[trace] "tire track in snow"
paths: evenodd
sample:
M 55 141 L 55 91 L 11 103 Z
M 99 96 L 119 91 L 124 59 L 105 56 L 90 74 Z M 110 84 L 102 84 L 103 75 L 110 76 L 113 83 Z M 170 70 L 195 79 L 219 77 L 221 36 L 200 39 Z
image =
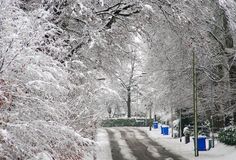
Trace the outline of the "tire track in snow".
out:
M 153 156 L 149 150 L 148 152 L 148 146 L 147 146 L 142 143 L 135 137 L 135 133 L 134 132 L 127 129 L 125 130 L 120 130 L 122 138 L 126 140 L 126 142 L 133 153 L 133 154 L 137 159 L 138 160 L 159 160 L 158 158 Z
M 140 129 L 136 129 L 139 133 L 140 134 L 147 139 L 148 143 L 156 148 L 161 156 L 162 157 L 157 160 L 185 160 L 184 158 L 171 152 L 167 150 L 158 143 L 150 138 L 144 131 Z
M 146 132 L 138 128 L 131 128 L 125 127 L 127 128 L 107 128 L 106 130 L 108 134 L 110 142 L 112 157 L 113 160 L 185 160 L 185 159 L 178 155 L 174 154 L 163 147 L 157 142 L 149 137 L 148 136 Z
M 155 157 L 157 159 L 161 157 L 161 156 L 157 148 L 156 147 L 156 146 L 151 145 L 148 139 L 142 134 L 141 134 L 139 130 L 135 129 L 128 129 L 129 131 L 133 131 L 137 140 L 139 140 L 143 145 L 147 146 L 147 151 L 151 153 L 153 157 Z
M 133 154 L 132 153 L 132 152 L 126 142 L 126 141 L 121 138 L 121 134 L 118 130 L 114 129 L 107 129 L 107 133 L 108 132 L 111 145 L 111 149 L 112 155 L 113 160 L 137 160 Z
M 125 159 L 124 159 L 120 151 L 121 150 L 119 145 L 115 138 L 114 133 L 108 129 L 106 129 L 108 133 L 109 137 L 110 145 L 111 149 L 112 157 L 113 160 L 127 160 Z

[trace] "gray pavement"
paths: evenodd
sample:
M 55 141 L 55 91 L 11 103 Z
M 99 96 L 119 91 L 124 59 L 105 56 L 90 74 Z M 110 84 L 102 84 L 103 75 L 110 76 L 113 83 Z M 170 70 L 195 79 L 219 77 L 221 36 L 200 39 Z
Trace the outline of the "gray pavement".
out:
M 150 138 L 148 136 L 144 131 L 137 128 L 130 128 L 126 127 L 124 128 L 113 128 L 111 129 L 107 128 L 106 130 L 109 136 L 111 151 L 113 160 L 134 160 L 132 159 L 138 160 L 185 160 L 179 155 L 177 155 L 167 150 L 162 146 L 155 141 L 154 141 Z M 131 152 L 130 154 L 132 154 L 133 158 L 128 159 L 124 152 L 125 151 L 127 146 Z M 120 144 L 119 141 L 124 141 L 125 145 L 126 146 Z M 115 133 L 117 136 L 117 132 L 120 137 L 115 136 Z M 123 150 L 123 152 L 120 151 Z

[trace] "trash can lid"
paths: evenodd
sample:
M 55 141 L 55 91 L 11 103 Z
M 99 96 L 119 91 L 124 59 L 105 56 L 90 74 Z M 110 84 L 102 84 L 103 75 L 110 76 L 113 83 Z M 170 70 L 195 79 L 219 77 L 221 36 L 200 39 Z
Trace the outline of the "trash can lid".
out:
M 200 136 L 202 135 L 198 136 L 198 139 L 206 139 L 206 136 Z M 192 137 L 193 141 L 195 138 L 196 137 Z

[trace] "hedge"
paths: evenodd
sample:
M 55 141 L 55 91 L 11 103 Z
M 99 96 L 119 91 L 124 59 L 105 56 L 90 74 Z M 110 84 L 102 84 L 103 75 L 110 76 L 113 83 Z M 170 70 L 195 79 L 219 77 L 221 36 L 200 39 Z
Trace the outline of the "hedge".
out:
M 106 119 L 108 120 L 103 120 L 101 125 L 104 127 L 118 127 L 129 126 L 140 127 L 147 126 L 145 125 L 149 123 L 147 123 L 146 124 L 146 119 Z M 148 122 L 149 122 L 149 118 L 147 121 Z M 152 119 L 151 121 L 153 121 Z
M 221 142 L 228 145 L 236 145 L 236 127 L 229 127 L 221 131 L 220 132 L 218 136 L 220 142 Z

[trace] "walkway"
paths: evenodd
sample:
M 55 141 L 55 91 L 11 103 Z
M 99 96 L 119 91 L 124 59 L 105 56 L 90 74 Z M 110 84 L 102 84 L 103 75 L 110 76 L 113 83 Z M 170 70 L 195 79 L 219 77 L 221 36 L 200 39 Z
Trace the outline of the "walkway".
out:
M 184 160 L 184 158 L 183 158 L 179 155 L 174 154 L 167 150 L 157 142 L 150 139 L 144 131 L 138 128 L 130 128 L 126 127 L 124 128 L 108 128 L 102 129 L 103 134 L 101 135 L 106 136 L 107 136 L 107 141 L 109 141 L 109 146 L 107 149 L 107 151 L 110 147 L 110 153 L 108 153 L 109 151 L 99 153 L 103 155 L 98 156 L 98 160 L 102 159 L 101 158 L 101 157 L 105 160 Z M 105 154 L 110 154 L 110 158 L 107 157 L 109 156 L 104 155 Z M 97 138 L 103 139 L 106 137 L 99 137 Z M 99 146 L 102 147 L 106 147 L 104 146 Z

